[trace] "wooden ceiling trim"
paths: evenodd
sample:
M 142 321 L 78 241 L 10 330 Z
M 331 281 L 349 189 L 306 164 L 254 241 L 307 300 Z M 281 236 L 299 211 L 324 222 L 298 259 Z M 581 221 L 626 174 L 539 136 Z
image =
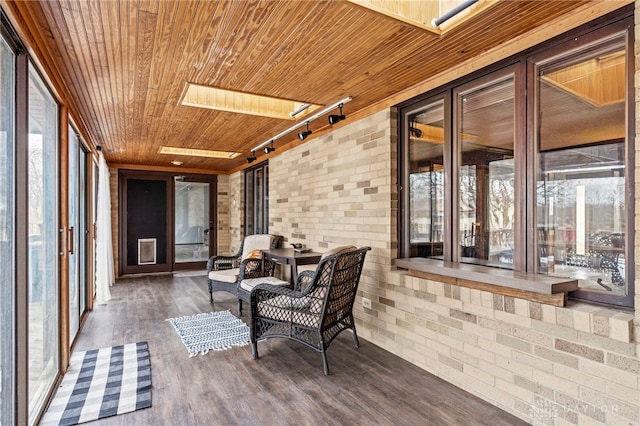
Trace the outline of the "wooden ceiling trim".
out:
M 174 173 L 179 175 L 186 174 L 218 175 L 225 175 L 229 172 L 222 170 L 204 169 L 202 168 L 161 166 L 151 165 L 142 165 L 135 163 L 127 164 L 129 163 L 111 163 L 108 167 L 112 170 L 128 170 L 149 171 L 153 171 Z

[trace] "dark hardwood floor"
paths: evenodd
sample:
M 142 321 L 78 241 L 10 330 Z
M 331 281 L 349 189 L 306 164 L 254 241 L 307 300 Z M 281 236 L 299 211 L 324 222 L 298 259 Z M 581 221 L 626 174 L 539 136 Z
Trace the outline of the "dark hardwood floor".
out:
M 359 350 L 354 348 L 351 334 L 346 332 L 337 337 L 327 352 L 331 374 L 324 377 L 320 354 L 300 344 L 283 339 L 270 339 L 259 344 L 260 360 L 252 360 L 249 345 L 190 358 L 173 327 L 165 319 L 215 310 L 229 310 L 236 315 L 236 301 L 228 293 L 214 293 L 215 306 L 209 305 L 204 276 L 185 277 L 152 276 L 121 279 L 111 288 L 113 299 L 105 306 L 98 306 L 90 313 L 73 350 L 84 350 L 148 340 L 152 367 L 152 407 L 91 423 L 98 425 L 397 425 L 509 425 L 526 424 L 517 418 L 449 384 L 361 338 Z M 249 323 L 247 308 L 242 319 Z

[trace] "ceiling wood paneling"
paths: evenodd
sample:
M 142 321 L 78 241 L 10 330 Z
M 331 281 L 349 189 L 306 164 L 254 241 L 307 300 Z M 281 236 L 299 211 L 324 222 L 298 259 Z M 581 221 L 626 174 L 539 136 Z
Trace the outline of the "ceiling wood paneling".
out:
M 179 159 L 189 169 L 227 171 L 236 169 L 245 163 L 244 155 L 232 160 L 172 156 L 157 153 L 162 145 L 188 148 L 249 153 L 251 148 L 292 125 L 291 121 L 180 105 L 187 83 L 192 83 L 325 106 L 349 95 L 354 98 L 343 110 L 347 116 L 364 109 L 531 30 L 572 12 L 590 1 L 500 1 L 441 36 L 345 1 L 188 1 L 110 1 L 58 0 L 46 1 L 6 2 L 28 18 L 29 29 L 45 35 L 36 39 L 39 51 L 46 52 L 70 97 L 70 110 L 75 111 L 83 132 L 94 144 L 102 146 L 108 163 L 170 168 L 170 160 Z M 276 142 L 276 148 L 296 140 L 294 133 Z M 311 130 L 326 126 L 326 119 L 322 118 L 311 123 Z

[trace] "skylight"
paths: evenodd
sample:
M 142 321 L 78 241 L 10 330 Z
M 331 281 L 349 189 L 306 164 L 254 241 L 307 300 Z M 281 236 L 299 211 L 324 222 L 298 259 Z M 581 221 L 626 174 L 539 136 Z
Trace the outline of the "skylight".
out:
M 443 0 L 421 1 L 391 0 L 347 0 L 352 3 L 403 22 L 437 34 L 442 34 L 496 3 L 499 0 Z M 445 20 L 437 25 L 433 23 L 441 19 Z
M 321 106 L 300 102 L 264 96 L 189 83 L 187 83 L 187 89 L 181 104 L 188 106 L 206 108 L 223 111 L 289 120 L 300 120 Z
M 232 159 L 241 154 L 237 152 L 218 151 L 186 148 L 174 147 L 162 146 L 159 152 L 161 154 L 183 155 L 187 156 L 206 157 L 211 158 Z

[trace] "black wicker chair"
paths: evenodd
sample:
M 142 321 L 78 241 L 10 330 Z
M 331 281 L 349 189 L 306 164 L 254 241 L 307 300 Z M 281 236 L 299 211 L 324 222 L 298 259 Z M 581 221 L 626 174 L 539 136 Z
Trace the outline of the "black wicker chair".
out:
M 293 339 L 306 345 L 322 354 L 323 366 L 325 375 L 329 374 L 326 351 L 335 337 L 344 330 L 352 330 L 355 347 L 359 347 L 352 310 L 360 277 L 368 247 L 339 248 L 337 254 L 324 255 L 315 271 L 304 271 L 300 273 L 293 289 L 282 286 L 258 284 L 251 293 L 251 329 L 250 338 L 252 345 L 253 358 L 258 359 L 257 342 L 266 338 L 279 337 Z
M 252 250 L 263 250 L 277 248 L 282 237 L 266 234 L 257 234 L 248 236 L 244 238 L 237 253 L 229 256 L 211 256 L 207 263 L 207 274 L 208 288 L 210 295 L 210 303 L 213 303 L 213 291 L 225 291 L 237 296 L 240 283 L 245 279 L 264 277 L 273 277 L 275 269 L 275 263 L 271 262 L 263 261 L 262 257 L 256 258 L 252 258 L 248 257 Z M 242 300 L 238 298 L 238 313 L 242 315 Z

